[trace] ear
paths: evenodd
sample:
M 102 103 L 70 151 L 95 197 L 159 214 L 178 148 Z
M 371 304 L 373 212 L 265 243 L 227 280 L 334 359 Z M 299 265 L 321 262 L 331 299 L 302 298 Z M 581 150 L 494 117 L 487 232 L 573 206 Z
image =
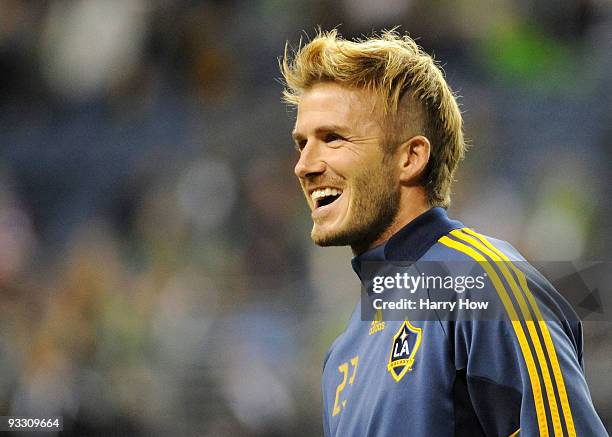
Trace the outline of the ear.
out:
M 420 184 L 421 177 L 424 173 L 429 161 L 431 146 L 429 141 L 425 136 L 417 135 L 403 143 L 398 147 L 399 161 L 400 168 L 399 169 L 400 180 L 403 184 L 410 185 L 416 185 Z

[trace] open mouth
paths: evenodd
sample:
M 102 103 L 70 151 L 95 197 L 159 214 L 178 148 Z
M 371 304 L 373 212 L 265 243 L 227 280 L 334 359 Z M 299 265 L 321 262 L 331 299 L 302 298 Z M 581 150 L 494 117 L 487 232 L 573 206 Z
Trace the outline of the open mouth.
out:
M 334 202 L 339 198 L 343 191 L 335 188 L 324 188 L 315 190 L 311 194 L 311 198 L 313 202 L 316 209 L 330 204 Z

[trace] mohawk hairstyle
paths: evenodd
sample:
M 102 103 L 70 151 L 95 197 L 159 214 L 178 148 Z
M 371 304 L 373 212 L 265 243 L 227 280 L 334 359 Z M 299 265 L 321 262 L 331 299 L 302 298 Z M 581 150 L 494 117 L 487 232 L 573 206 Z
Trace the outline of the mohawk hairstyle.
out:
M 326 32 L 319 30 L 316 37 L 302 47 L 301 43 L 291 55 L 286 43 L 283 56 L 278 63 L 284 79 L 283 101 L 294 106 L 299 105 L 301 95 L 318 82 L 335 82 L 344 86 L 371 91 L 377 96 L 387 133 L 387 153 L 407 138 L 401 136 L 409 129 L 415 130 L 410 112 L 417 111 L 422 114 L 419 129 L 430 141 L 432 148 L 423 182 L 430 206 L 441 206 L 447 208 L 450 204 L 450 189 L 458 163 L 463 159 L 466 148 L 463 133 L 461 113 L 453 93 L 445 81 L 443 73 L 431 56 L 424 52 L 410 36 L 400 34 L 394 29 L 366 38 L 353 41 L 343 39 L 336 29 Z

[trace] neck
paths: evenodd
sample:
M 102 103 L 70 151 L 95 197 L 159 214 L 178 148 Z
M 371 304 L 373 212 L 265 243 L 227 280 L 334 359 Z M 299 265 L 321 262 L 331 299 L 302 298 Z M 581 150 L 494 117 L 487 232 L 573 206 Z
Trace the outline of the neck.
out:
M 396 216 L 391 225 L 374 241 L 368 244 L 361 244 L 351 245 L 351 247 L 354 257 L 364 252 L 374 248 L 386 242 L 395 234 L 413 220 L 430 209 L 432 208 L 428 203 L 425 196 L 421 195 L 413 199 L 407 198 L 403 198 L 400 202 L 400 207 Z

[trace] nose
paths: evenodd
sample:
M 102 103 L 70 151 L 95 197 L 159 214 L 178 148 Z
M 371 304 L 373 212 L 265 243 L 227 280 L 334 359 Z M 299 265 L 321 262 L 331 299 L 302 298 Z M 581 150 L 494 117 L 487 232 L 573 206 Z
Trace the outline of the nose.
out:
M 325 162 L 321 159 L 319 147 L 316 143 L 309 140 L 300 153 L 300 157 L 294 168 L 295 175 L 299 178 L 302 179 L 312 175 L 322 174 L 325 170 Z

